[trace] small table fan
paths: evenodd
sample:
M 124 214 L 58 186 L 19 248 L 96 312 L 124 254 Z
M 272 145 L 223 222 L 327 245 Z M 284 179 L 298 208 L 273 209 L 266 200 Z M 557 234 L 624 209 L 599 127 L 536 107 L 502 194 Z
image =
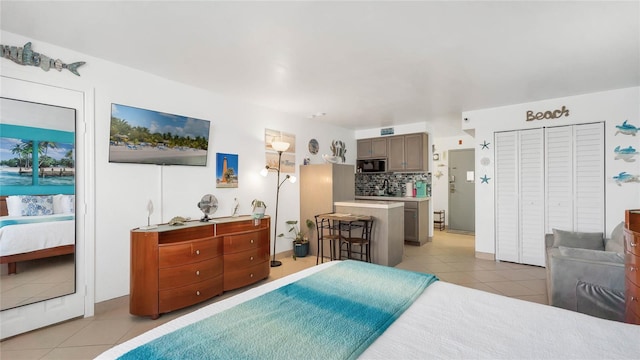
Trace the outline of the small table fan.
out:
M 203 212 L 204 216 L 199 221 L 206 222 L 210 220 L 209 215 L 215 213 L 218 207 L 218 200 L 214 195 L 210 194 L 205 194 L 197 205 L 199 209 Z

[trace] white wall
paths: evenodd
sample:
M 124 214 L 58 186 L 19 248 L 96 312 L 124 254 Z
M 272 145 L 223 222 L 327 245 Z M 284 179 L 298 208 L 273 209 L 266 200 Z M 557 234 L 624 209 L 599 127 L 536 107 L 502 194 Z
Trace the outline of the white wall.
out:
M 80 78 L 65 70 L 45 72 L 37 67 L 19 65 L 4 59 L 0 63 L 0 73 L 5 76 L 82 91 L 93 106 L 85 118 L 95 126 L 95 201 L 88 201 L 87 206 L 95 208 L 95 297 L 97 302 L 129 294 L 129 230 L 147 223 L 146 203 L 152 199 L 156 210 L 151 217 L 151 223 L 165 222 L 175 216 L 201 217 L 196 204 L 204 194 L 211 193 L 218 198 L 219 208 L 214 217 L 231 215 L 233 199 L 239 199 L 241 213 L 249 214 L 251 199 L 259 198 L 267 202 L 267 214 L 274 216 L 276 181 L 274 173 L 263 179 L 258 172 L 265 166 L 264 133 L 265 127 L 296 134 L 296 163 L 301 165 L 304 157 L 310 157 L 313 163 L 320 163 L 322 154 L 331 152 L 329 148 L 332 140 L 343 140 L 348 148 L 346 163 L 355 164 L 356 144 L 353 131 L 248 104 L 93 57 L 15 34 L 2 31 L 3 44 L 21 46 L 29 41 L 33 42 L 33 50 L 65 62 L 86 61 L 86 65 L 79 68 Z M 208 163 L 206 167 L 191 167 L 181 166 L 163 167 L 151 165 L 117 164 L 108 162 L 108 147 L 111 103 L 115 103 L 203 119 L 211 121 L 211 127 Z M 239 154 L 239 187 L 235 189 L 215 189 L 215 152 Z M 281 188 L 278 231 L 285 230 L 284 221 L 299 217 L 299 185 L 287 183 Z M 307 143 L 312 138 L 318 139 L 320 150 L 317 155 L 309 155 Z M 290 242 L 277 242 L 277 253 L 291 248 Z
M 640 157 L 634 162 L 625 162 L 621 160 L 615 160 L 614 150 L 615 146 L 640 148 L 640 136 L 616 134 L 616 126 L 628 120 L 630 124 L 640 127 L 640 87 L 630 88 L 548 100 L 489 109 L 464 112 L 461 121 L 463 129 L 475 131 L 475 142 L 481 144 L 485 140 L 490 143 L 489 150 L 476 148 L 476 174 L 485 169 L 488 174 L 494 174 L 493 134 L 497 131 L 513 130 L 585 123 L 605 122 L 605 168 L 606 234 L 608 235 L 619 222 L 624 220 L 624 209 L 638 208 L 640 197 L 640 182 L 619 185 L 611 178 L 623 171 L 635 175 L 640 175 Z M 476 182 L 476 252 L 495 254 L 494 214 L 494 182 L 490 180 L 489 186 Z M 526 112 L 530 110 L 535 112 L 560 109 L 564 106 L 569 109 L 569 116 L 555 119 L 526 121 Z M 479 160 L 487 156 L 491 161 L 488 166 L 481 165 Z

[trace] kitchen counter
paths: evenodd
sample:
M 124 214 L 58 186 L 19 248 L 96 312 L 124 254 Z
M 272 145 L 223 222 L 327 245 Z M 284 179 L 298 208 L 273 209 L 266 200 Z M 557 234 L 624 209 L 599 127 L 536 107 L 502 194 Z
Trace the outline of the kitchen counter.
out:
M 356 201 L 357 200 L 366 200 L 385 201 L 387 202 L 392 201 L 408 201 L 419 202 L 426 201 L 430 200 L 430 197 L 409 197 L 387 196 L 355 196 Z
M 385 209 L 389 209 L 398 207 L 402 207 L 405 205 L 401 202 L 395 202 L 391 200 L 384 201 L 377 199 L 373 199 L 377 201 L 363 199 L 361 200 L 357 200 L 346 202 L 335 202 L 334 205 L 336 206 L 353 207 L 372 208 Z
M 356 200 L 347 202 L 334 202 L 334 209 L 336 213 L 371 216 L 374 219 L 371 244 L 372 262 L 378 264 L 388 266 L 394 266 L 398 264 L 402 261 L 404 249 L 404 202 L 384 201 L 374 201 Z

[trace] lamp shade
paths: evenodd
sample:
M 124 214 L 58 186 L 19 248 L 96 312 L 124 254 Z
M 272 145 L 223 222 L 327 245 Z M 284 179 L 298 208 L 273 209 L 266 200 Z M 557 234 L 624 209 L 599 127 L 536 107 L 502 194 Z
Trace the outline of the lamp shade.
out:
M 264 177 L 266 177 L 268 174 L 269 170 L 268 166 L 264 168 L 260 171 L 260 174 Z
M 289 179 L 290 183 L 294 183 L 298 180 L 297 179 L 295 176 L 291 175 L 290 175 L 288 179 Z
M 289 148 L 290 144 L 286 142 L 279 141 L 275 141 L 271 143 L 272 148 L 277 151 L 282 152 L 286 151 Z

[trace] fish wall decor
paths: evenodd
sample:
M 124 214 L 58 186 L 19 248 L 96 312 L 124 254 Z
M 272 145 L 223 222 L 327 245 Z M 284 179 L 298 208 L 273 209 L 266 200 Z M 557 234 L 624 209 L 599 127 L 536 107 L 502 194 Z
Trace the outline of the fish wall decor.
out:
M 615 160 L 621 159 L 627 162 L 635 162 L 635 159 L 633 157 L 639 154 L 637 150 L 631 146 L 630 146 L 626 148 L 622 148 L 618 145 L 614 150 L 615 155 Z
M 45 71 L 49 71 L 49 69 L 53 68 L 59 71 L 63 69 L 67 69 L 75 75 L 80 76 L 77 70 L 80 66 L 84 65 L 87 62 L 77 62 L 70 64 L 63 63 L 59 58 L 55 60 L 43 54 L 35 52 L 31 49 L 31 42 L 28 42 L 22 47 L 4 45 L 0 44 L 1 56 L 18 64 L 27 66 L 37 66 Z
M 615 126 L 617 130 L 615 135 L 619 134 L 617 133 L 623 133 L 621 134 L 636 136 L 637 131 L 638 133 L 638 128 L 631 124 L 627 124 L 628 120 L 625 120 L 622 125 L 617 125 Z
M 639 182 L 639 178 L 637 175 L 633 175 L 625 172 L 620 172 L 617 176 L 613 176 L 613 180 L 617 183 L 618 186 L 622 186 L 622 183 Z

